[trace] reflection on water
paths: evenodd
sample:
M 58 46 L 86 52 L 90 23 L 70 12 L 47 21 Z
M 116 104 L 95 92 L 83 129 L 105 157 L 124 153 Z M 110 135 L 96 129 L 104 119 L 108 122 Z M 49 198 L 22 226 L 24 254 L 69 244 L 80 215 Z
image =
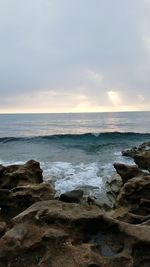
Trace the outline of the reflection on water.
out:
M 108 113 L 84 113 L 50 114 L 20 114 L 4 115 L 0 115 L 0 137 L 9 136 L 36 136 L 58 134 L 79 134 L 91 132 L 95 133 L 119 131 L 120 132 L 150 132 L 150 112 L 120 112 L 112 113 L 114 112 Z

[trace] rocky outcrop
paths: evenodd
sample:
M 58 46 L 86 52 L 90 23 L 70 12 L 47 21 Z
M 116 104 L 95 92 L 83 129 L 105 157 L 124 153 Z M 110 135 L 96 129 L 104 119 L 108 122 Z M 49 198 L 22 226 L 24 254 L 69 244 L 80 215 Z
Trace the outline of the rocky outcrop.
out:
M 140 224 L 145 223 L 146 225 L 150 225 L 149 223 L 150 217 L 150 176 L 138 176 L 140 177 L 135 177 L 131 179 L 126 183 L 125 183 L 120 192 L 117 199 L 117 203 L 116 205 L 117 207 L 114 213 L 114 217 L 125 222 L 127 222 L 133 224 Z
M 144 174 L 144 172 L 140 169 L 139 169 L 137 165 L 127 165 L 120 163 L 116 163 L 115 162 L 114 167 L 119 175 L 121 176 L 123 183 L 123 184 L 127 182 L 130 179 L 134 177 L 140 176 Z
M 150 142 L 145 142 L 136 147 L 130 148 L 132 149 L 127 149 L 123 151 L 122 150 L 122 155 L 125 156 L 133 158 L 138 154 L 144 152 L 150 151 Z
M 4 189 L 0 189 L 0 199 L 1 213 L 2 215 L 5 219 L 7 221 L 30 206 L 34 203 L 40 201 L 53 199 L 55 193 L 53 189 L 50 184 L 46 183 L 43 183 L 39 184 L 33 184 L 21 186 L 16 187 L 10 190 Z
M 128 203 L 132 205 L 132 204 L 135 205 L 140 204 L 141 199 L 146 199 L 150 200 L 150 176 L 138 176 L 140 177 L 135 177 L 131 179 L 126 183 L 124 185 L 118 197 L 118 201 L 120 204 L 124 204 L 127 205 Z
M 150 267 L 150 176 L 144 173 L 136 166 L 127 166 L 123 164 L 114 164 L 119 175 L 116 176 L 110 181 L 107 193 L 114 194 L 117 199 L 116 207 L 106 212 L 105 207 L 101 207 L 95 198 L 89 198 L 90 203 L 66 203 L 69 202 L 80 202 L 84 192 L 81 190 L 69 192 L 60 197 L 60 200 L 54 199 L 54 191 L 50 185 L 46 183 L 42 183 L 42 172 L 38 163 L 33 161 L 30 161 L 24 165 L 20 165 L 5 167 L 1 166 L 0 187 L 0 267 L 24 267 L 28 266 L 33 267 L 97 267 Z M 120 176 L 124 180 L 122 185 Z M 6 178 L 6 183 L 2 180 Z M 18 176 L 14 175 L 19 172 Z
M 150 173 L 150 150 L 149 152 L 145 152 L 139 153 L 138 154 L 134 156 L 134 160 L 135 162 L 139 167 L 140 168 L 146 170 L 148 170 Z
M 38 183 L 42 183 L 43 181 L 42 171 L 40 168 L 40 164 L 37 162 L 33 160 L 31 160 L 29 161 L 23 165 L 13 165 L 5 167 L 1 165 L 0 168 L 0 188 L 3 189 L 11 189 L 15 187 L 29 184 Z
M 41 200 L 52 199 L 54 196 L 54 192 L 50 184 L 42 183 L 43 179 L 42 175 L 42 171 L 40 168 L 40 164 L 33 160 L 31 160 L 23 165 L 13 165 L 5 167 L 1 165 L 0 172 L 0 200 L 1 216 L 7 223 L 13 217 L 34 203 Z
M 150 172 L 150 142 L 146 142 L 142 144 L 137 147 L 133 147 L 133 148 L 122 151 L 122 155 L 125 156 L 132 157 L 137 165 L 142 169 L 147 170 Z
M 69 203 L 64 203 L 57 200 L 45 201 L 36 203 L 12 220 L 13 226 L 0 240 L 0 258 L 1 266 L 13 266 L 17 267 L 22 266 L 33 266 L 45 267 L 49 266 L 56 267 L 62 266 L 69 267 L 88 267 L 92 266 L 113 267 L 120 267 L 123 263 L 125 267 L 134 266 L 147 266 L 150 262 L 149 247 L 150 249 L 150 228 L 147 226 L 137 226 L 115 220 L 103 214 L 97 206 L 84 206 L 79 204 Z M 141 250 L 143 246 L 144 251 Z

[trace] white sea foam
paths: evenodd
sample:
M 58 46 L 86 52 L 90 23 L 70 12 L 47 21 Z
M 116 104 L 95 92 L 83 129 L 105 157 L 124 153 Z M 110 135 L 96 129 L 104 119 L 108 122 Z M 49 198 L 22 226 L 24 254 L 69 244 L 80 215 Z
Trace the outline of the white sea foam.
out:
M 44 170 L 44 174 L 45 180 L 53 182 L 55 189 L 58 193 L 62 193 L 77 188 L 81 188 L 89 186 L 89 187 L 94 188 L 98 188 L 99 192 L 103 190 L 103 184 L 102 177 L 99 176 L 99 168 L 97 163 L 86 164 L 82 163 L 78 165 L 73 164 L 65 162 L 55 162 L 53 163 L 47 163 L 47 164 L 43 166 Z
M 121 156 L 122 155 L 121 151 L 117 151 L 113 153 L 115 154 L 113 155 L 117 156 Z
M 6 166 L 13 165 L 18 165 L 23 164 L 26 162 L 20 161 L 5 161 L 0 159 L 0 165 Z

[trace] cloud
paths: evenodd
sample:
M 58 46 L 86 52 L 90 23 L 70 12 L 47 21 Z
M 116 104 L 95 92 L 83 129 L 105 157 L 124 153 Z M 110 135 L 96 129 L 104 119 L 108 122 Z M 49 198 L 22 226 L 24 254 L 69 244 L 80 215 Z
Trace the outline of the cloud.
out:
M 150 4 L 148 0 L 122 0 L 124 1 L 116 0 L 112 1 L 108 0 L 75 0 L 47 0 L 43 1 L 39 0 L 0 0 L 0 34 L 1 38 L 0 47 L 0 112 L 9 110 L 22 111 L 42 111 L 53 112 L 54 110 L 65 111 L 79 110 L 86 111 L 134 109 L 149 109 L 150 95 L 149 89 L 150 85 L 150 78 L 149 74 L 150 66 L 150 19 L 149 15 L 150 9 Z M 35 96 L 33 100 L 31 96 Z

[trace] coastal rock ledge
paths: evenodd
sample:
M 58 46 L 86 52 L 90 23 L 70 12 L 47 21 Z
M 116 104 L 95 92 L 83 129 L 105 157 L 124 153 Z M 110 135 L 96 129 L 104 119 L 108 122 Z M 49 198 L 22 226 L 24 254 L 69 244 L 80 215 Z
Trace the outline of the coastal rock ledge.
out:
M 137 167 L 114 165 L 117 171 L 123 179 L 122 187 L 118 193 L 115 208 L 110 211 L 107 211 L 93 204 L 68 203 L 55 198 L 55 192 L 51 185 L 43 182 L 42 171 L 38 162 L 32 160 L 22 165 L 16 165 L 5 167 L 0 165 L 0 206 L 1 210 L 0 217 L 0 267 L 95 267 L 150 267 L 150 176 Z

